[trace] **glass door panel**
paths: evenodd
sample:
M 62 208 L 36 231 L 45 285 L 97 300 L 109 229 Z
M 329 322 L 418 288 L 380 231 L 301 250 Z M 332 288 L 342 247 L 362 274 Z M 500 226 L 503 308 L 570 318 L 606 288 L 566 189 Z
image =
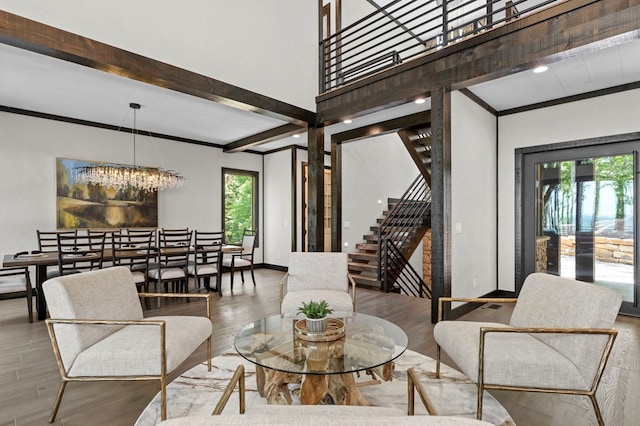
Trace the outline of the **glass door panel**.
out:
M 593 283 L 616 290 L 622 294 L 625 302 L 636 304 L 634 256 L 635 246 L 634 230 L 635 218 L 634 154 L 623 154 L 558 161 L 542 161 L 534 164 L 536 179 L 536 249 L 535 270 Z

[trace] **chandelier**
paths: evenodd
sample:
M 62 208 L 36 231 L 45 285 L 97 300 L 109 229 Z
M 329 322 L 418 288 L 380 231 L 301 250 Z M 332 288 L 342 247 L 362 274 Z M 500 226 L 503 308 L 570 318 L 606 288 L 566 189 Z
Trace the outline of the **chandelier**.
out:
M 105 164 L 76 168 L 76 180 L 82 183 L 98 185 L 116 188 L 118 190 L 130 187 L 145 191 L 154 191 L 180 188 L 184 185 L 185 177 L 176 172 L 159 168 L 136 166 L 136 111 L 141 108 L 140 104 L 134 103 L 128 104 L 134 111 L 133 142 L 133 165 L 111 165 Z

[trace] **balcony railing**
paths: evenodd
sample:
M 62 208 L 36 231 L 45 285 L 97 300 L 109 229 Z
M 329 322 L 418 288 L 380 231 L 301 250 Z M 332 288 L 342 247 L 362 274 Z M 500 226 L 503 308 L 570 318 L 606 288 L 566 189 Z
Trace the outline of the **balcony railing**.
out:
M 320 94 L 384 70 L 413 58 L 428 54 L 531 13 L 538 11 L 555 3 L 561 3 L 561 0 L 420 0 L 373 0 L 369 2 L 377 7 L 375 11 L 320 42 Z

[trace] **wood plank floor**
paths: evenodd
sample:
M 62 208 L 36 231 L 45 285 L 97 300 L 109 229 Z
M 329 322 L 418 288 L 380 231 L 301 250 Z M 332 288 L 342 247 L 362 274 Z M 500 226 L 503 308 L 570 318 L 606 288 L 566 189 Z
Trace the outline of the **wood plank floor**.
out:
M 45 425 L 60 382 L 59 375 L 44 322 L 28 323 L 25 299 L 0 300 L 0 425 Z M 68 385 L 55 424 L 74 425 L 131 425 L 159 389 L 156 382 L 105 382 L 101 383 L 72 383 Z M 617 327 L 621 331 L 600 389 L 606 396 L 602 408 L 612 420 L 611 425 L 639 425 L 640 415 L 640 319 L 619 316 Z M 258 318 L 278 313 L 278 284 L 283 272 L 262 269 L 256 271 L 257 287 L 252 286 L 250 279 L 244 285 L 236 281 L 233 294 L 229 290 L 227 273 L 223 280 L 223 298 L 214 295 L 213 312 L 214 337 L 213 350 L 215 356 L 232 347 L 234 334 L 240 326 Z M 535 426 L 546 425 L 579 426 L 596 424 L 588 398 L 497 391 L 492 394 L 504 405 L 519 426 Z M 403 328 L 409 337 L 409 348 L 435 358 L 429 301 L 393 294 L 386 294 L 360 289 L 357 293 L 357 311 L 386 318 Z M 161 308 L 147 311 L 147 315 L 204 313 L 204 305 L 201 301 L 188 303 L 174 301 Z M 495 309 L 485 306 L 466 315 L 463 319 L 508 322 L 512 308 L 506 305 Z M 200 348 L 170 379 L 205 359 L 207 350 Z M 444 361 L 454 366 L 445 356 Z

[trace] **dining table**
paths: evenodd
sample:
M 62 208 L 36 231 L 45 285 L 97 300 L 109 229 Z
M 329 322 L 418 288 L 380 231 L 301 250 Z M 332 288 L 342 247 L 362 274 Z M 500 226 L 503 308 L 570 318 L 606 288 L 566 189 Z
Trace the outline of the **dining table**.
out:
M 58 265 L 58 251 L 51 252 L 22 252 L 18 254 L 5 254 L 3 258 L 3 267 L 35 267 L 36 275 L 35 283 L 36 285 L 36 308 L 38 320 L 45 320 L 47 315 L 46 301 L 42 289 L 42 285 L 47 279 L 47 268 Z M 223 245 L 221 248 L 222 253 L 238 253 L 242 252 L 242 246 L 236 245 Z M 110 248 L 104 248 L 103 259 L 111 259 L 114 251 Z M 172 250 L 179 249 L 183 250 L 186 248 L 172 248 Z M 69 261 L 79 260 L 76 258 Z

